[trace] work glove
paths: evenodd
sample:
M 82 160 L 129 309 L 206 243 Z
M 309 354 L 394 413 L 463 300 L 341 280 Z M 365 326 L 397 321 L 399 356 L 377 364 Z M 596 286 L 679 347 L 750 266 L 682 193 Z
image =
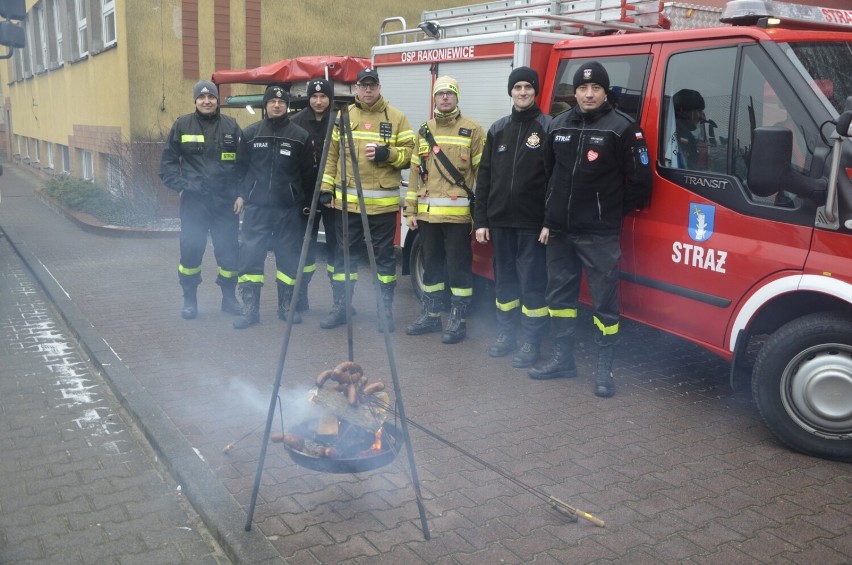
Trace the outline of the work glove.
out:
M 388 146 L 384 145 L 378 145 L 375 149 L 375 156 L 374 160 L 377 162 L 384 162 L 388 160 L 390 155 L 390 151 Z

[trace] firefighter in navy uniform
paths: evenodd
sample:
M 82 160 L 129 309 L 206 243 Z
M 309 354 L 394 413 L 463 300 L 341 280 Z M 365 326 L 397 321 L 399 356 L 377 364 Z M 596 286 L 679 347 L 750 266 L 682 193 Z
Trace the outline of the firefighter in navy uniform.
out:
M 409 166 L 414 144 L 414 134 L 405 115 L 382 98 L 378 73 L 373 69 L 364 69 L 357 74 L 357 91 L 355 104 L 349 106 L 350 123 L 357 163 L 375 256 L 382 303 L 377 306 L 379 317 L 384 317 L 387 329 L 391 332 L 395 329 L 392 310 L 394 291 L 397 281 L 394 242 L 397 226 L 397 214 L 400 208 L 401 170 Z M 355 171 L 348 148 L 345 155 L 340 155 L 340 137 L 343 133 L 339 127 L 335 127 L 322 180 L 322 201 L 324 205 L 343 211 L 342 175 L 341 166 L 344 157 L 346 166 L 348 225 L 351 273 L 350 285 L 353 290 L 358 277 L 358 260 L 363 246 L 364 234 L 356 190 Z M 346 275 L 343 262 L 343 244 L 341 240 L 335 262 L 332 288 L 334 297 L 333 308 L 320 325 L 328 330 L 346 323 L 345 298 Z M 341 224 L 337 234 L 343 233 Z M 343 214 L 337 215 L 342 223 Z M 379 331 L 383 327 L 380 320 Z
M 538 360 L 541 342 L 548 327 L 548 313 L 545 301 L 546 273 L 545 249 L 538 240 L 543 221 L 546 184 L 543 143 L 551 118 L 541 112 L 534 99 L 540 85 L 536 71 L 528 67 L 518 67 L 509 74 L 508 90 L 513 102 L 512 113 L 500 119 L 489 128 L 476 182 L 474 226 L 479 243 L 492 241 L 498 328 L 497 340 L 487 349 L 491 357 L 502 357 L 517 349 L 515 330 L 519 318 L 524 341 L 520 350 L 513 356 L 512 366 L 518 368 L 530 367 Z
M 448 75 L 436 79 L 433 91 L 435 110 L 434 117 L 421 126 L 415 139 L 416 151 L 411 160 L 412 170 L 419 174 L 411 176 L 405 202 L 405 216 L 410 229 L 419 230 L 424 260 L 424 289 L 421 315 L 405 329 L 408 335 L 419 335 L 441 330 L 441 313 L 443 306 L 445 288 L 449 287 L 451 298 L 450 316 L 442 337 L 442 343 L 453 344 L 462 341 L 466 335 L 466 314 L 473 296 L 472 251 L 470 242 L 472 189 L 482 154 L 483 134 L 479 124 L 463 116 L 458 107 L 460 95 L 458 82 Z
M 161 157 L 160 176 L 166 186 L 180 193 L 180 216 L 181 220 L 179 277 L 184 299 L 181 315 L 187 320 L 197 317 L 197 287 L 202 282 L 201 265 L 210 232 L 218 268 L 217 284 L 221 287 L 222 296 L 221 311 L 233 314 L 240 314 L 240 306 L 235 296 L 237 282 L 239 214 L 241 209 L 238 193 L 239 176 L 236 165 L 236 156 L 241 135 L 241 129 L 233 118 L 219 114 L 218 88 L 211 81 L 201 80 L 193 88 L 196 112 L 179 117 L 171 128 Z
M 239 165 L 245 175 L 240 191 L 240 198 L 245 201 L 239 267 L 239 283 L 243 306 L 242 315 L 234 321 L 234 328 L 243 329 L 259 322 L 260 291 L 264 281 L 264 264 L 268 249 L 274 251 L 278 292 L 278 318 L 286 320 L 289 315 L 306 222 L 303 211 L 312 191 L 313 157 L 308 133 L 302 128 L 292 123 L 287 116 L 289 92 L 282 87 L 273 85 L 267 88 L 263 98 L 265 118 L 252 124 L 245 129 L 239 152 Z M 299 313 L 294 312 L 293 323 L 302 322 Z
M 586 272 L 593 308 L 593 321 L 598 330 L 594 339 L 599 346 L 594 395 L 608 398 L 616 392 L 611 369 L 619 329 L 618 262 L 621 254 L 620 237 L 623 215 L 644 206 L 650 194 L 652 180 L 647 147 L 642 130 L 630 117 L 614 109 L 607 101 L 609 78 L 603 66 L 595 61 L 582 65 L 572 78 L 578 105 L 554 119 L 545 142 L 546 165 L 550 177 L 545 220 L 540 239 L 546 246 L 548 276 L 547 300 L 555 331 L 553 357 L 543 365 L 529 370 L 529 377 L 539 379 L 576 376 L 576 370 L 573 358 L 573 347 L 582 270 Z
M 319 174 L 319 167 L 326 138 L 333 100 L 333 85 L 326 79 L 318 78 L 308 81 L 306 91 L 309 105 L 291 117 L 291 121 L 306 130 L 309 134 L 314 163 L 313 175 L 310 180 L 311 186 L 318 190 L 316 181 Z M 319 218 L 315 218 L 308 255 L 304 266 L 302 283 L 295 309 L 300 312 L 309 310 L 308 286 L 317 268 L 316 257 L 319 222 Z M 319 205 L 317 212 L 321 217 L 325 234 L 327 271 L 330 283 L 333 279 L 333 267 L 337 249 L 336 214 L 334 209 Z

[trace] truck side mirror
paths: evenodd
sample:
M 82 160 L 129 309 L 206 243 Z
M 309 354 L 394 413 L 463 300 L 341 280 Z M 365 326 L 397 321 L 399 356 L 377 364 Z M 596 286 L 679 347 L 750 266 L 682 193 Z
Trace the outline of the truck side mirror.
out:
M 802 197 L 811 199 L 819 203 L 824 202 L 827 190 L 827 180 L 823 178 L 815 179 L 803 175 L 793 170 L 790 164 L 792 155 L 793 135 L 789 129 L 775 126 L 755 128 L 751 151 L 747 183 L 750 191 L 760 197 L 770 196 L 780 191 L 787 191 Z

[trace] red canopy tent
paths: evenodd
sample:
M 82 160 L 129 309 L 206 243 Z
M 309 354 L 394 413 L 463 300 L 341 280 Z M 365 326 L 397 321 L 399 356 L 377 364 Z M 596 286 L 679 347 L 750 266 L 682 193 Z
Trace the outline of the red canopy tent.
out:
M 305 56 L 291 59 L 284 59 L 277 62 L 251 69 L 237 70 L 223 70 L 215 71 L 212 76 L 212 81 L 217 84 L 241 83 L 246 84 L 257 84 L 290 83 L 304 81 L 320 77 L 326 77 L 334 82 L 345 83 L 354 83 L 360 70 L 371 67 L 370 59 L 366 58 L 349 56 Z

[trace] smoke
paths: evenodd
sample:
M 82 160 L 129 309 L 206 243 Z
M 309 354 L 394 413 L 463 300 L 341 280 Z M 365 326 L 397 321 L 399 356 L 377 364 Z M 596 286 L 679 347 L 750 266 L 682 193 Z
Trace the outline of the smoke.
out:
M 310 401 L 313 388 L 304 386 L 287 388 L 280 388 L 276 399 L 275 416 L 277 422 L 283 415 L 284 427 L 289 427 L 307 420 L 318 419 L 322 413 L 321 409 Z M 238 378 L 231 378 L 226 381 L 226 389 L 231 398 L 232 407 L 245 414 L 246 421 L 260 421 L 267 416 L 272 393 L 272 387 L 265 391 L 258 389 L 254 384 Z

